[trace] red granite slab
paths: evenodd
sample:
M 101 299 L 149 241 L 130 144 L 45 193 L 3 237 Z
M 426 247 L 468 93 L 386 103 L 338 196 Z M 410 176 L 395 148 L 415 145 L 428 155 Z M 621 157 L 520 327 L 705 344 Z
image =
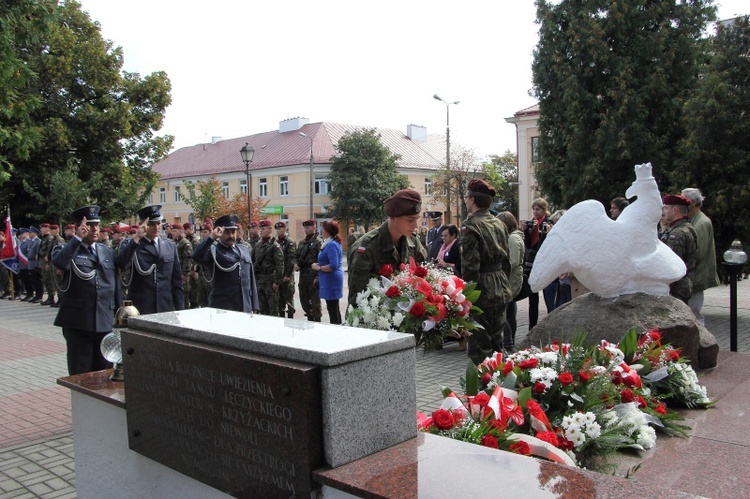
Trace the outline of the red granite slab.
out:
M 113 371 L 111 368 L 106 370 L 91 372 L 61 378 L 57 380 L 58 384 L 70 389 L 112 404 L 125 409 L 125 393 L 124 382 L 114 382 L 109 379 Z

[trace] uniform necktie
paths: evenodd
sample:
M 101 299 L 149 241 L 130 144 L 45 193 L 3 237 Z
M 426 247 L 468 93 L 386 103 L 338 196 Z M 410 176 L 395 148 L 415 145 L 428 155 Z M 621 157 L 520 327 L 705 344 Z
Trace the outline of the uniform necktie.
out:
M 98 258 L 96 250 L 94 244 L 93 244 L 89 246 L 89 250 L 92 255 L 94 258 L 94 260 L 98 262 Z

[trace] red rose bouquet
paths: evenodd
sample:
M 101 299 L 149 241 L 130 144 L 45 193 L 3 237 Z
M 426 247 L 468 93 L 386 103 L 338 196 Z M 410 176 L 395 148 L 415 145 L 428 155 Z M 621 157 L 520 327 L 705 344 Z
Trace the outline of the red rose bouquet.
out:
M 683 417 L 667 407 L 667 402 L 691 407 L 707 407 L 711 404 L 695 373 L 674 348 L 662 344 L 659 332 L 655 330 L 639 335 L 632 329 L 618 345 L 603 341 L 598 345 L 584 346 L 585 336 L 576 337 L 572 344 L 554 343 L 543 348 L 532 347 L 506 356 L 499 352 L 477 366 L 469 363 L 465 380 L 466 395 L 461 399 L 444 387 L 445 400 L 440 409 L 458 411 L 457 401 L 463 408 L 460 413 L 472 419 L 477 426 L 471 434 L 435 425 L 434 413 L 427 426 L 425 416 L 417 416 L 422 430 L 486 445 L 481 438 L 489 434 L 499 442 L 499 448 L 509 450 L 514 442 L 525 441 L 532 454 L 558 461 L 562 451 L 573 463 L 591 464 L 594 457 L 619 449 L 649 449 L 655 445 L 657 428 L 671 435 L 684 436 L 688 428 L 678 422 Z M 500 435 L 484 427 L 489 425 L 503 430 Z
M 433 350 L 443 343 L 446 336 L 451 335 L 458 337 L 470 335 L 470 331 L 480 326 L 472 317 L 482 312 L 473 303 L 478 299 L 480 292 L 474 283 L 467 283 L 447 270 L 435 268 L 431 263 L 420 267 L 412 258 L 408 265 L 403 265 L 396 271 L 389 265 L 384 265 L 380 271 L 380 279 L 371 279 L 367 288 L 356 296 L 356 307 L 350 305 L 346 314 L 346 325 L 382 330 L 392 330 L 414 334 L 418 346 L 423 346 L 425 351 Z

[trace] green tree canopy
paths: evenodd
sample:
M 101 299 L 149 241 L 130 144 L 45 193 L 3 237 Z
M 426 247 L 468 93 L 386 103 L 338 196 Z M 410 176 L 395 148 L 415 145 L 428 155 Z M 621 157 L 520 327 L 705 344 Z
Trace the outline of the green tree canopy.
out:
M 1 23 L 16 29 L 13 39 L 12 52 L 0 41 L 0 84 L 12 91 L 12 103 L 23 111 L 0 114 L 0 183 L 5 171 L 7 181 L 0 184 L 0 202 L 10 205 L 18 221 L 66 218 L 68 214 L 57 212 L 64 207 L 51 199 L 75 189 L 76 198 L 101 205 L 104 217 L 112 220 L 130 216 L 144 204 L 157 179 L 150 165 L 167 155 L 173 137 L 155 137 L 153 133 L 161 128 L 166 107 L 171 103 L 171 85 L 165 73 L 158 72 L 142 77 L 137 74 L 122 72 L 122 50 L 102 38 L 99 25 L 91 20 L 76 1 L 39 0 L 35 1 L 10 2 L 16 9 L 0 11 Z M 60 189 L 60 180 L 74 173 L 79 180 L 62 193 L 52 189 L 53 184 Z M 20 63 L 25 70 L 15 81 L 5 73 Z M 48 17 L 34 17 L 39 10 L 50 13 Z
M 379 133 L 372 129 L 364 129 L 347 133 L 340 138 L 336 147 L 339 154 L 332 157 L 331 175 L 327 178 L 331 184 L 330 196 L 332 203 L 327 212 L 329 216 L 368 227 L 383 220 L 385 216 L 383 202 L 395 192 L 409 186 L 407 177 L 397 172 L 397 161 L 399 157 L 382 144 Z
M 717 33 L 710 41 L 709 58 L 696 92 L 686 103 L 685 110 L 687 133 L 680 145 L 682 158 L 675 176 L 676 190 L 688 187 L 698 187 L 707 198 L 703 210 L 709 215 L 714 225 L 718 255 L 729 247 L 733 239 L 738 238 L 747 243 L 750 237 L 746 222 L 750 217 L 750 19 L 744 16 L 727 25 L 719 25 Z
M 484 164 L 485 178 L 496 190 L 496 196 L 495 203 L 493 208 L 502 211 L 509 211 L 518 217 L 518 162 L 516 153 L 507 150 L 501 155 L 489 155 L 489 161 Z
M 711 0 L 676 0 L 615 2 L 611 0 L 536 0 L 540 39 L 534 52 L 533 71 L 534 91 L 539 100 L 541 116 L 539 121 L 541 162 L 536 173 L 541 190 L 550 201 L 561 206 L 569 206 L 585 199 L 605 201 L 622 194 L 633 179 L 633 165 L 651 161 L 661 186 L 669 190 L 670 172 L 675 169 L 678 157 L 677 145 L 686 133 L 682 118 L 683 105 L 696 87 L 704 45 L 701 36 L 708 22 L 714 19 L 715 11 Z

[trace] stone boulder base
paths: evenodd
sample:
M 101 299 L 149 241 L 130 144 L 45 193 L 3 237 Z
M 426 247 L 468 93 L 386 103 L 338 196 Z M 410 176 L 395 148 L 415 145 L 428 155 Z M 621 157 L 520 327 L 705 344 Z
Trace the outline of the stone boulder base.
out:
M 681 301 L 670 296 L 656 296 L 640 293 L 625 295 L 614 298 L 602 298 L 592 293 L 587 293 L 553 311 L 533 328 L 520 346 L 525 348 L 531 345 L 544 345 L 556 339 L 569 343 L 575 334 L 581 332 L 588 333 L 588 342 L 597 343 L 603 339 L 617 344 L 632 327 L 640 333 L 658 327 L 662 332 L 662 341 L 681 349 L 682 354 L 694 368 L 703 369 L 716 367 L 719 348 L 715 338 L 705 327 L 698 324 L 689 307 Z

